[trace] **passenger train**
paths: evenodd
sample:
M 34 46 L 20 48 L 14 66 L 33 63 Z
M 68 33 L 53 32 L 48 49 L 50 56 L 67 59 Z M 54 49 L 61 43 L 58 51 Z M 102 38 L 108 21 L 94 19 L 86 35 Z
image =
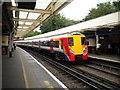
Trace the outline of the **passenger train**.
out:
M 70 33 L 68 34 L 58 35 L 54 36 L 41 38 L 39 39 L 23 40 L 19 41 L 15 41 L 16 45 L 22 47 L 28 47 L 39 50 L 39 51 L 51 53 L 55 55 L 56 59 L 61 60 L 63 60 L 73 62 L 81 62 L 88 59 L 88 47 L 85 35 L 84 35 L 80 33 Z

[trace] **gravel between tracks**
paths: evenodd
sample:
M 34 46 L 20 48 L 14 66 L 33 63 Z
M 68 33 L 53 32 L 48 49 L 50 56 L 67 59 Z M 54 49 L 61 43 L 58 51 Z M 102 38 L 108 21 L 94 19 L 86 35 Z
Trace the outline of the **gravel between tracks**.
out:
M 111 75 L 107 73 L 93 69 L 85 66 L 78 66 L 77 68 L 81 69 L 95 75 L 106 79 L 113 82 L 120 84 L 120 78 L 117 76 Z

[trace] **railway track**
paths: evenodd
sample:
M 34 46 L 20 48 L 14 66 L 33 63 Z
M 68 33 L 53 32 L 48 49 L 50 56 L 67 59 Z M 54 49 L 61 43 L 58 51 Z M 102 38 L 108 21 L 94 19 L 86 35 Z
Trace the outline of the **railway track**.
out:
M 57 68 L 60 70 L 61 70 L 67 74 L 68 74 L 80 81 L 81 81 L 94 88 L 100 90 L 119 90 L 120 89 L 120 85 L 105 79 L 95 75 L 87 72 L 83 70 L 81 70 L 77 68 L 74 67 L 70 68 L 72 67 L 68 65 L 64 65 L 53 60 L 48 57 L 44 56 L 39 54 L 39 57 L 43 59 L 44 59 L 44 61 L 48 62 L 48 63 Z
M 85 64 L 86 66 L 100 71 L 111 74 L 112 75 L 120 77 L 120 66 L 116 65 L 118 66 L 112 65 L 108 65 L 106 62 L 102 61 L 101 63 L 99 59 L 99 62 L 96 62 L 95 60 L 90 62 L 88 63 L 90 64 Z M 109 64 L 111 63 L 109 62 L 108 62 Z
M 109 90 L 109 89 L 112 90 L 119 90 L 120 86 L 119 84 L 113 82 L 108 80 L 108 79 L 103 78 L 99 76 L 97 76 L 93 74 L 86 71 L 84 71 L 75 67 L 74 67 L 76 71 L 84 74 L 85 76 L 90 78 L 96 82 L 100 83 L 97 85 L 101 85 L 99 84 L 103 85 L 103 89 L 102 87 L 103 90 L 107 88 Z M 105 87 L 105 88 L 104 89 L 104 87 Z M 101 88 L 100 87 L 100 89 L 101 89 Z

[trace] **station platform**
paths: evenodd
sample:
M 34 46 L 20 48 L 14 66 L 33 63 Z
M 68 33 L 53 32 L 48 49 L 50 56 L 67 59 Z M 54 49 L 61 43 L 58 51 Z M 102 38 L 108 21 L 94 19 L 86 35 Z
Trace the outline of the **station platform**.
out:
M 15 51 L 14 49 L 13 56 L 14 57 L 10 58 L 7 56 L 3 56 L 2 61 L 2 87 L 3 89 L 10 88 L 56 88 L 67 89 L 67 87 L 60 81 L 50 72 L 40 63 L 33 57 L 28 53 L 22 49 L 18 47 L 17 47 Z
M 89 53 L 88 56 L 90 58 L 103 60 L 113 62 L 120 63 L 120 56 L 116 55 L 109 55 L 103 54 L 105 55 L 102 54 L 98 55 L 94 53 Z

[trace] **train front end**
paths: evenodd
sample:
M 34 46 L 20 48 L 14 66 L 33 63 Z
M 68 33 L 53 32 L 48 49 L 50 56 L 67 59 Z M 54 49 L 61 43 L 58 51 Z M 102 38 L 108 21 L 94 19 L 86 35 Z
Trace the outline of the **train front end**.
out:
M 70 51 L 70 55 L 69 53 L 71 61 L 78 61 L 78 62 L 83 60 L 87 60 L 88 58 L 88 45 L 87 44 L 85 35 L 81 34 L 74 34 L 76 35 L 72 35 L 68 36 L 68 46 Z

